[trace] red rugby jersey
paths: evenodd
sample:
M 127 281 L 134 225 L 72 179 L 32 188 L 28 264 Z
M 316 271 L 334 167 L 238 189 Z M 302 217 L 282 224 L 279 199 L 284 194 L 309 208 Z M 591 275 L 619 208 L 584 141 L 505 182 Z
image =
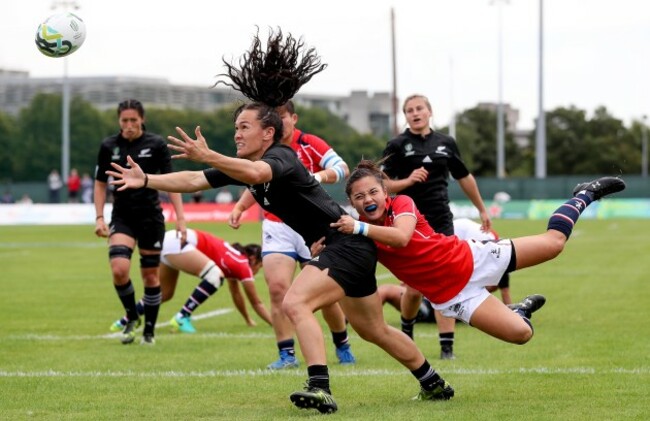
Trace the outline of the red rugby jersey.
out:
M 203 231 L 195 230 L 197 237 L 197 249 L 216 263 L 223 272 L 225 277 L 242 281 L 254 280 L 254 275 L 250 266 L 247 256 L 235 249 L 228 243 L 223 240 Z
M 408 244 L 400 249 L 376 242 L 378 249 L 378 260 L 401 281 L 418 290 L 433 303 L 441 304 L 448 301 L 457 295 L 467 284 L 472 274 L 474 267 L 472 254 L 468 244 L 455 236 L 447 236 L 435 232 L 420 213 L 411 198 L 405 195 L 399 195 L 393 198 L 388 197 L 386 205 L 389 211 L 383 226 L 392 227 L 397 217 L 415 217 L 417 221 L 414 233 Z

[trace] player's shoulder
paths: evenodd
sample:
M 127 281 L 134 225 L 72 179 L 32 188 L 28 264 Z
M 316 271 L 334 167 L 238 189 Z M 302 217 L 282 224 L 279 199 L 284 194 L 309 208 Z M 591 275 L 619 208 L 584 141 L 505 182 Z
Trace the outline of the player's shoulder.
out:
M 111 147 L 116 145 L 118 141 L 119 135 L 120 134 L 114 134 L 106 137 L 102 139 L 101 144 L 101 146 L 107 147 Z
M 410 133 L 407 129 L 405 131 L 401 133 L 389 140 L 387 144 L 390 148 L 392 146 L 394 147 L 398 147 L 400 146 L 410 139 Z
M 394 212 L 401 212 L 406 211 L 414 213 L 416 208 L 415 202 L 410 196 L 406 195 L 397 195 L 391 198 L 390 197 L 388 204 Z
M 145 131 L 142 138 L 146 143 L 161 145 L 165 145 L 166 147 L 166 142 L 162 136 L 156 133 Z
M 433 137 L 439 139 L 437 140 L 443 141 L 449 143 L 454 143 L 455 145 L 455 139 L 450 135 L 437 131 L 433 131 L 432 133 Z

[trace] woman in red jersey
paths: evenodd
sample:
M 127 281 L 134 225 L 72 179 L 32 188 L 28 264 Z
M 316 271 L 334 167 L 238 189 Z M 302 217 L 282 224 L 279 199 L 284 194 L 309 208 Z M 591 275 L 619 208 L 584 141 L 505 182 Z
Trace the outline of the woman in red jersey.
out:
M 378 248 L 378 260 L 400 280 L 421 292 L 443 315 L 461 320 L 501 340 L 519 344 L 527 343 L 534 333 L 530 320 L 531 314 L 544 304 L 545 298 L 540 295 L 532 295 L 510 308 L 488 292 L 486 286 L 496 286 L 504 273 L 538 264 L 555 258 L 563 249 L 580 214 L 593 201 L 624 189 L 626 184 L 620 178 L 606 177 L 576 186 L 573 197 L 555 211 L 549 220 L 547 231 L 541 234 L 494 242 L 484 242 L 473 240 L 461 240 L 457 237 L 438 234 L 430 227 L 409 196 L 401 195 L 389 197 L 383 182 L 383 174 L 372 161 L 362 161 L 348 179 L 346 191 L 351 203 L 360 215 L 359 222 L 347 214 L 331 225 L 343 233 L 364 235 L 374 240 Z
M 193 334 L 196 330 L 191 321 L 191 316 L 196 309 L 219 289 L 225 279 L 227 280 L 232 299 L 248 326 L 256 326 L 255 322 L 248 313 L 239 285 L 241 284 L 250 303 L 257 314 L 270 325 L 272 324 L 270 314 L 257 293 L 254 281 L 254 276 L 262 266 L 261 247 L 256 244 L 242 245 L 238 243 L 231 244 L 207 232 L 199 230 L 188 229 L 185 240 L 174 230 L 166 231 L 161 252 L 161 261 L 159 267 L 162 296 L 162 303 L 171 300 L 175 292 L 180 272 L 197 276 L 201 281 L 190 295 L 181 309 L 170 321 L 173 331 Z M 111 331 L 121 331 L 129 319 L 125 316 L 111 325 Z M 139 313 L 143 311 L 143 303 L 139 302 L 136 307 Z

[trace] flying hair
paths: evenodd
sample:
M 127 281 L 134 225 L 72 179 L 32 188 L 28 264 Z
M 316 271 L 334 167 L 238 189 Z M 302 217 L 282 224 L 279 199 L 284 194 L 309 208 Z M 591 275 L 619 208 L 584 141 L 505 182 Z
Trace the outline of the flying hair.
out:
M 231 80 L 218 80 L 215 85 L 222 83 L 241 93 L 247 98 L 253 101 L 262 103 L 272 107 L 277 107 L 285 104 L 316 74 L 324 70 L 328 65 L 322 63 L 314 48 L 305 49 L 305 44 L 302 38 L 296 39 L 289 33 L 285 38 L 280 28 L 275 32 L 270 28 L 265 50 L 258 32 L 254 37 L 249 51 L 243 54 L 236 64 L 223 60 L 227 72 L 216 76 Z

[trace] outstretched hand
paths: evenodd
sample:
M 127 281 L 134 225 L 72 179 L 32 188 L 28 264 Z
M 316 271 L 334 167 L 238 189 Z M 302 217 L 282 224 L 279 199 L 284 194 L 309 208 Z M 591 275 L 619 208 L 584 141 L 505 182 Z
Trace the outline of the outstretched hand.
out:
M 116 163 L 111 162 L 111 166 L 115 167 L 115 171 L 106 171 L 106 174 L 114 178 L 115 179 L 109 183 L 112 185 L 121 186 L 116 190 L 121 191 L 128 189 L 136 189 L 144 187 L 145 181 L 145 174 L 139 165 L 129 156 L 127 156 L 127 162 L 130 168 L 125 168 Z
M 169 140 L 168 148 L 179 153 L 171 156 L 175 159 L 181 158 L 204 163 L 211 151 L 205 139 L 201 133 L 200 126 L 196 126 L 195 131 L 196 139 L 192 139 L 186 132 L 179 127 L 175 127 L 180 136 L 180 139 L 173 136 L 168 136 L 168 142 Z

